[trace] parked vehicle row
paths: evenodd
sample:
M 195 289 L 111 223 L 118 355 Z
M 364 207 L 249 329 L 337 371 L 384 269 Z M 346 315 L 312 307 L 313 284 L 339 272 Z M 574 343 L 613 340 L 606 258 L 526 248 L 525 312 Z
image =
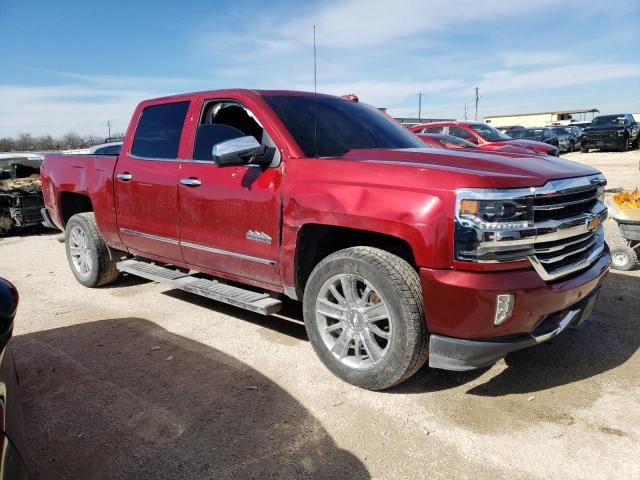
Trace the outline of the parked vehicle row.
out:
M 378 110 L 351 99 L 303 92 L 238 90 L 234 89 L 180 95 L 144 101 L 136 109 L 118 155 L 46 155 L 42 168 L 46 219 L 65 231 L 65 248 L 70 269 L 81 284 L 92 288 L 116 281 L 122 271 L 259 313 L 270 314 L 281 308 L 283 296 L 302 302 L 306 329 L 313 348 L 326 367 L 343 380 L 366 389 L 386 389 L 411 377 L 426 362 L 433 368 L 468 370 L 490 365 L 510 352 L 549 340 L 589 316 L 611 260 L 602 225 L 608 211 L 602 202 L 606 180 L 596 169 L 553 157 L 559 149 L 544 143 L 512 139 L 483 123 L 448 122 L 435 125 L 443 133 L 467 136 L 478 149 L 426 149 L 424 142 Z M 526 161 L 514 162 L 505 146 L 530 149 Z M 428 132 L 434 125 L 421 125 L 414 129 Z M 496 154 L 477 153 L 483 148 Z
M 582 143 L 582 132 L 578 127 L 570 126 L 554 126 L 552 127 L 532 128 L 517 130 L 512 130 L 510 134 L 513 138 L 522 139 L 527 139 L 545 142 L 558 148 L 560 152 L 572 152 L 581 147 Z
M 505 126 L 497 129 L 515 139 L 532 139 L 556 146 L 560 152 L 569 152 L 579 149 L 584 153 L 594 148 L 603 149 L 616 149 L 622 151 L 632 148 L 638 148 L 638 143 L 640 136 L 640 129 L 639 124 L 631 114 L 617 114 L 613 115 L 604 115 L 596 117 L 590 122 L 575 122 L 568 125 L 557 125 L 534 128 L 526 128 L 518 126 Z
M 492 126 L 485 123 L 465 121 L 453 121 L 451 122 L 439 122 L 416 125 L 409 128 L 409 130 L 417 134 L 424 133 L 435 133 L 451 135 L 468 141 L 477 145 L 486 150 L 499 150 L 508 145 L 512 147 L 517 147 L 526 149 L 528 153 L 539 155 L 548 155 L 557 156 L 559 153 L 559 148 L 539 141 L 533 141 L 525 139 L 515 139 L 499 131 Z

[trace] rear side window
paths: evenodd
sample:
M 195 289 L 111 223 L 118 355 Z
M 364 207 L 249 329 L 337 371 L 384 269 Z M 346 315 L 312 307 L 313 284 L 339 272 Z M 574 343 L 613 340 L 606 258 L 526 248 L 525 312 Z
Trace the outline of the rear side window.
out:
M 133 141 L 132 154 L 140 157 L 173 159 L 177 158 L 181 134 L 187 111 L 189 106 L 189 101 L 150 106 L 144 109 L 140 118 Z
M 437 127 L 427 127 L 422 130 L 422 133 L 435 134 L 440 134 L 444 132 L 444 127 L 439 126 Z

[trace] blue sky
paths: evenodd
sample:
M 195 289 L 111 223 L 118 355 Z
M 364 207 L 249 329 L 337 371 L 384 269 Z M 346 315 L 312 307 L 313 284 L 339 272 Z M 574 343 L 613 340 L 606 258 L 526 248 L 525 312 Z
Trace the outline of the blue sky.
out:
M 180 0 L 90 2 L 85 0 L 0 0 L 0 136 L 26 132 L 55 135 L 73 131 L 84 134 L 106 135 L 106 120 L 111 122 L 115 131 L 124 131 L 136 103 L 145 98 L 180 92 L 231 87 L 313 89 L 312 26 L 317 25 L 318 65 L 318 91 L 337 94 L 355 93 L 365 102 L 387 107 L 392 115 L 417 115 L 417 92 L 423 92 L 423 116 L 463 118 L 465 102 L 472 111 L 474 85 L 480 86 L 480 115 L 597 107 L 604 113 L 640 112 L 640 1 L 535 0 L 385 1 L 236 1 L 232 2 Z

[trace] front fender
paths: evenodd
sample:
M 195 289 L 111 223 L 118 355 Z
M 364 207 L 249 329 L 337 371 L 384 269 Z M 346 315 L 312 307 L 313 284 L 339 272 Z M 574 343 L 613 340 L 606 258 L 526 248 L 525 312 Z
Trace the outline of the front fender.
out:
M 452 220 L 447 195 L 437 195 L 423 191 L 407 190 L 378 186 L 343 184 L 305 183 L 288 192 L 283 201 L 282 275 L 285 284 L 293 285 L 295 270 L 293 262 L 283 260 L 295 258 L 296 245 L 299 229 L 306 224 L 316 224 L 357 229 L 390 235 L 403 240 L 410 246 L 418 267 L 443 268 L 449 266 L 452 252 L 451 231 Z

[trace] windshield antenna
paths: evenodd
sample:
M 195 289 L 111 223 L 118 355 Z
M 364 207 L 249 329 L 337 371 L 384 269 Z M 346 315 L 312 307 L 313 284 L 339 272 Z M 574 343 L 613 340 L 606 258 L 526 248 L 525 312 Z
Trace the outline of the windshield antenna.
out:
M 316 50 L 316 27 L 314 23 L 313 28 L 313 49 L 314 71 L 314 140 L 315 158 L 318 159 L 318 150 L 317 127 L 317 73 Z

